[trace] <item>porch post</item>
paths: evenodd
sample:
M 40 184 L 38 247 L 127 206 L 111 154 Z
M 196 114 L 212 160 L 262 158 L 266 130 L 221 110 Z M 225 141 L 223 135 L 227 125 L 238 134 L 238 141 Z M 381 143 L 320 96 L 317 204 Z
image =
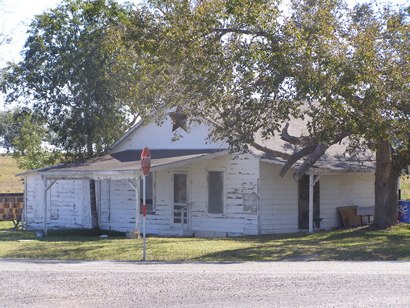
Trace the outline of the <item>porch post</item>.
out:
M 143 220 L 143 261 L 146 261 L 146 229 L 145 231 L 146 225 L 146 176 L 144 173 L 143 180 Z
M 108 222 L 109 230 L 111 230 L 111 178 L 109 178 L 108 181 Z
M 141 177 L 139 176 L 137 177 L 136 178 L 136 185 L 135 189 L 136 199 L 136 222 L 135 229 L 137 233 L 138 231 L 138 238 L 140 235 L 140 199 L 139 192 Z
M 140 210 L 139 203 L 139 191 L 140 181 L 140 177 L 137 176 L 135 179 L 135 185 L 130 178 L 128 181 L 130 185 L 135 191 L 135 223 L 134 232 L 138 233 L 138 238 L 140 233 L 139 222 L 140 215 L 139 210 Z
M 43 204 L 44 202 L 44 215 L 43 228 L 44 236 L 47 236 L 47 190 L 48 192 L 47 185 L 47 179 L 44 179 L 43 181 L 44 185 Z
M 48 217 L 47 208 L 48 210 L 47 201 L 47 193 L 50 188 L 55 184 L 57 180 L 52 180 L 52 181 L 48 186 L 47 183 L 47 179 L 45 178 L 43 178 L 44 186 L 43 203 L 44 201 L 44 217 L 43 228 L 44 236 L 47 236 L 47 215 Z
M 315 175 L 311 174 L 309 176 L 309 216 L 308 214 L 309 220 L 309 233 L 312 233 L 313 231 L 313 212 L 314 194 L 314 176 Z
M 22 216 L 22 225 L 24 230 L 28 229 L 27 228 L 27 209 L 28 205 L 27 200 L 28 199 L 27 194 L 28 185 L 27 182 L 27 176 L 25 176 L 24 179 L 24 205 Z

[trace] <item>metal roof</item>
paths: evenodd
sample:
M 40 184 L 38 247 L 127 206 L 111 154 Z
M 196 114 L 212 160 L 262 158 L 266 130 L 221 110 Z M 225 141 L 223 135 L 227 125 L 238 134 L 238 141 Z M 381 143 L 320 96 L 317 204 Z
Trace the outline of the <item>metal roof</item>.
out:
M 127 150 L 125 151 L 110 154 L 97 158 L 90 159 L 83 161 L 76 162 L 48 167 L 18 174 L 20 176 L 24 176 L 32 173 L 36 173 L 47 178 L 134 178 L 140 174 L 140 160 L 141 150 Z M 227 149 L 167 149 L 165 150 L 151 150 L 151 170 L 156 170 L 188 164 L 195 161 L 222 156 L 228 154 Z
M 340 143 L 330 146 L 325 153 L 314 165 L 310 172 L 316 173 L 319 169 L 324 171 L 343 172 L 374 172 L 375 168 L 375 157 L 374 153 L 368 150 L 364 150 L 360 152 L 357 151 L 351 154 L 347 150 L 349 143 L 349 139 L 345 138 Z M 268 148 L 286 155 L 289 156 L 301 149 L 301 148 L 282 140 L 280 135 L 278 132 L 275 136 L 268 138 L 262 138 L 260 134 L 255 134 L 255 141 L 260 144 Z M 297 137 L 304 136 L 308 136 L 308 132 L 306 126 L 306 121 L 298 119 L 293 119 L 289 122 L 289 126 L 288 130 L 289 134 Z M 281 165 L 285 164 L 286 160 L 280 157 L 272 157 L 266 153 L 249 146 L 252 153 L 263 161 Z M 299 160 L 292 168 L 296 168 L 302 164 L 304 160 Z

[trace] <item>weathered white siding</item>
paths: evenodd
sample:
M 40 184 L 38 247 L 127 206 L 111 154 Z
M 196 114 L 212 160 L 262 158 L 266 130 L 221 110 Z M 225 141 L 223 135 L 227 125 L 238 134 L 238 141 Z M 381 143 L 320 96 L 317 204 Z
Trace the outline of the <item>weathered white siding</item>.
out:
M 47 215 L 47 224 L 48 228 L 91 228 L 91 222 L 89 192 L 89 181 L 79 180 L 59 180 L 51 187 L 47 193 L 47 202 L 48 206 Z M 44 220 L 44 183 L 40 176 L 32 175 L 26 178 L 27 183 L 26 200 L 26 225 L 28 229 L 42 229 Z
M 191 167 L 190 171 L 192 178 L 192 201 L 191 206 L 192 226 L 192 230 L 199 234 L 209 232 L 214 232 L 218 234 L 238 235 L 243 234 L 258 234 L 258 221 L 257 216 L 258 202 L 257 195 L 258 189 L 259 163 L 257 159 L 250 155 L 241 155 L 235 159 L 232 159 L 228 156 L 212 160 L 204 161 Z M 224 171 L 225 175 L 225 205 L 223 214 L 208 214 L 208 194 L 207 171 Z
M 260 232 L 263 234 L 268 234 L 290 232 L 298 232 L 298 183 L 292 178 L 291 171 L 282 179 L 279 175 L 281 166 L 263 162 L 260 162 L 260 209 L 259 213 L 260 227 Z
M 348 173 L 341 175 L 320 176 L 320 215 L 323 219 L 324 226 L 328 229 L 341 226 L 341 222 L 339 220 L 339 215 L 337 212 L 337 207 L 354 205 L 363 206 L 374 206 L 374 174 L 367 174 Z
M 120 144 L 115 147 L 112 152 L 118 152 L 133 149 L 140 149 L 146 146 L 152 149 L 204 149 L 227 148 L 226 144 L 222 142 L 214 142 L 207 140 L 209 133 L 209 127 L 204 124 L 193 124 L 188 133 L 181 129 L 176 131 L 180 136 L 179 140 L 174 140 L 174 134 L 172 131 L 172 122 L 168 117 L 160 127 L 155 123 L 150 123 L 139 128 Z
M 136 212 L 135 194 L 134 190 L 127 180 L 104 180 L 96 182 L 97 209 L 99 216 L 100 228 L 108 230 L 125 231 L 130 231 L 134 229 Z
M 167 170 L 156 171 L 154 177 L 154 192 L 155 214 L 147 214 L 146 229 L 147 233 L 163 235 L 172 235 L 193 234 L 211 236 L 253 234 L 258 234 L 257 205 L 257 187 L 259 167 L 258 159 L 250 155 L 242 155 L 236 159 L 231 159 L 229 155 Z M 99 210 L 101 228 L 122 231 L 129 231 L 134 230 L 136 213 L 135 196 L 134 190 L 126 180 L 121 181 L 105 180 L 97 183 L 97 203 Z M 188 202 L 189 212 L 188 225 L 174 224 L 173 219 L 173 177 L 174 173 L 186 173 L 188 182 Z M 208 189 L 207 176 L 207 171 L 223 171 L 225 176 L 224 214 L 209 214 L 207 208 Z
M 260 229 L 262 234 L 269 234 L 287 232 L 298 232 L 298 183 L 292 177 L 290 172 L 283 178 L 279 177 L 280 166 L 261 162 L 260 172 Z M 368 174 L 346 173 L 335 175 L 321 176 L 319 181 L 320 185 L 320 217 L 323 218 L 323 225 L 328 229 L 341 226 L 337 207 L 354 205 L 363 206 L 374 206 L 374 174 Z
M 134 188 L 130 185 L 128 180 L 103 180 L 98 182 L 97 187 L 97 207 L 99 214 L 101 228 L 107 230 L 112 230 L 125 232 L 129 232 L 136 229 L 136 219 L 137 213 L 136 194 Z M 146 232 L 152 234 L 171 234 L 169 224 L 170 220 L 169 217 L 170 213 L 167 202 L 164 205 L 164 201 L 159 199 L 156 205 L 154 214 L 148 212 L 146 220 Z M 162 173 L 154 175 L 154 187 L 157 181 L 163 181 Z M 142 215 L 140 215 L 139 226 L 142 231 Z M 154 200 L 162 195 L 160 190 L 154 198 Z

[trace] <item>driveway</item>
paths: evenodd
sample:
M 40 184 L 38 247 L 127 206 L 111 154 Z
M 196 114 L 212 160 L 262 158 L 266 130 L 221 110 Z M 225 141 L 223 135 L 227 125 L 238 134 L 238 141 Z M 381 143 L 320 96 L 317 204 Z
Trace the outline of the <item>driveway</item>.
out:
M 410 307 L 410 262 L 256 262 L 234 263 L 151 263 L 129 262 L 80 262 L 0 260 L 0 307 L 28 306 L 33 307 L 99 307 L 222 307 L 398 307 Z

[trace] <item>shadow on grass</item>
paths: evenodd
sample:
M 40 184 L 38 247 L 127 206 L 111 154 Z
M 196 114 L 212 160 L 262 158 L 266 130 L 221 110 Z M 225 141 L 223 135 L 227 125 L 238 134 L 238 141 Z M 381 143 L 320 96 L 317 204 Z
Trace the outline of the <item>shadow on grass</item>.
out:
M 32 240 L 36 239 L 40 241 L 96 241 L 106 239 L 99 236 L 103 235 L 107 235 L 107 238 L 125 238 L 125 233 L 121 232 L 101 230 L 79 229 L 72 229 L 50 230 L 48 232 L 48 236 L 44 237 L 36 238 L 36 231 L 25 231 L 20 229 L 16 230 L 6 229 L 0 229 L 0 241 L 11 241 Z
M 149 261 L 161 261 L 182 262 L 186 261 L 201 262 L 285 261 L 344 260 L 366 261 L 373 260 L 410 260 L 410 225 L 400 225 L 391 229 L 385 230 L 374 230 L 367 228 L 361 228 L 309 234 L 304 233 L 226 238 L 205 239 L 201 238 L 149 238 L 148 254 L 154 257 Z M 26 243 L 12 243 L 2 256 L 4 258 L 51 259 L 68 260 L 122 260 L 135 261 L 140 260 L 141 241 L 125 240 L 125 233 L 74 229 L 76 230 L 50 230 L 48 237 L 36 240 L 34 232 L 24 231 L 0 231 L 0 241 L 9 241 L 30 240 Z M 109 238 L 99 238 L 99 234 L 107 234 Z
M 195 260 L 220 260 L 243 261 L 316 261 L 344 260 L 365 261 L 390 260 L 410 260 L 410 230 L 409 226 L 403 226 L 399 228 L 399 235 L 396 229 L 395 234 L 390 234 L 388 230 L 373 230 L 366 228 L 344 230 L 333 232 L 321 232 L 307 235 L 297 234 L 282 236 L 271 236 L 238 238 L 237 241 L 247 241 L 254 244 L 250 247 L 223 251 L 206 254 L 194 259 Z

